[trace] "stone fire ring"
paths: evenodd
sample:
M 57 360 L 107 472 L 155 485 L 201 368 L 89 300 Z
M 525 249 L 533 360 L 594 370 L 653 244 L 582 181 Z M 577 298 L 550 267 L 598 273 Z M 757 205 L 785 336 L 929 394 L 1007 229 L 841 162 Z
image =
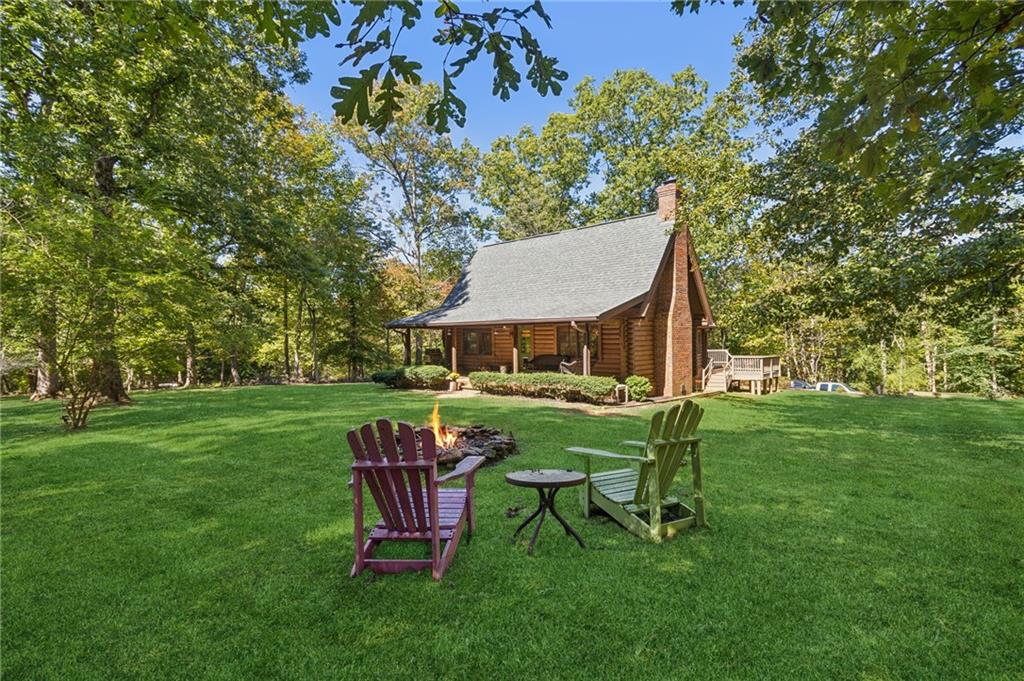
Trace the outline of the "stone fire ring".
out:
M 483 456 L 488 464 L 500 461 L 507 457 L 518 453 L 516 439 L 510 434 L 506 434 L 497 429 L 480 425 L 475 425 L 464 428 L 455 426 L 443 426 L 447 432 L 453 432 L 458 436 L 453 447 L 445 448 L 438 447 L 437 454 L 437 459 L 440 464 L 453 465 L 457 463 L 467 456 Z

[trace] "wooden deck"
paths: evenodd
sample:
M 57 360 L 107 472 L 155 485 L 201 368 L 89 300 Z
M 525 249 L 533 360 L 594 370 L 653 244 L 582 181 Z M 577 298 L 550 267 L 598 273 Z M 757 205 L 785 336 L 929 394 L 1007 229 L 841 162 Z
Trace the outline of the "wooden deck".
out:
M 702 373 L 702 388 L 706 391 L 727 391 L 733 387 L 741 388 L 745 382 L 751 394 L 764 394 L 779 391 L 781 374 L 781 357 L 772 355 L 733 355 L 724 349 L 708 349 L 708 362 Z

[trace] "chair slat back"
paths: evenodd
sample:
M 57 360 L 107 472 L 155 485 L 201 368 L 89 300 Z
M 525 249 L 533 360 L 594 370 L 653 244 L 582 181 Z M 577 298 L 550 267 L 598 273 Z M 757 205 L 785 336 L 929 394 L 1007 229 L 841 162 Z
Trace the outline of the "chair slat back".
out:
M 659 489 L 664 494 L 670 487 L 685 458 L 689 445 L 684 441 L 692 435 L 703 414 L 702 408 L 692 401 L 688 400 L 683 403 L 678 415 L 671 436 L 664 438 L 671 443 L 663 446 L 659 460 Z
M 406 423 L 399 423 L 399 437 L 404 460 L 411 463 L 417 461 L 418 457 L 416 433 L 413 428 Z M 419 501 L 424 498 L 423 492 L 427 485 L 421 485 L 421 479 L 420 471 L 405 469 L 412 499 Z M 414 503 L 413 508 L 415 515 L 415 524 L 418 531 L 425 532 L 429 529 L 428 520 L 422 504 Z M 429 445 L 425 435 L 423 441 L 423 449 L 425 453 L 428 449 L 430 455 L 428 460 L 434 459 L 435 450 L 434 435 L 432 431 L 424 428 L 423 431 L 429 433 Z
M 363 476 L 381 515 L 383 523 L 388 530 L 402 532 L 425 532 L 428 528 L 427 504 L 423 495 L 436 476 L 436 444 L 433 432 L 427 428 L 422 428 L 417 432 L 409 423 L 399 422 L 397 438 L 391 422 L 386 419 L 378 419 L 376 431 L 370 423 L 349 431 L 348 438 L 355 460 L 385 465 L 363 470 Z M 434 466 L 423 469 L 402 467 L 401 463 L 433 462 Z
M 683 462 L 689 445 L 685 440 L 692 437 L 703 415 L 703 409 L 691 400 L 686 400 L 680 405 L 674 405 L 666 411 L 654 413 L 647 441 L 647 455 L 656 460 L 656 464 L 642 464 L 634 497 L 634 504 L 645 504 L 649 502 L 650 476 L 657 472 L 658 492 L 664 497 Z
M 655 441 L 660 438 L 664 421 L 667 415 L 671 414 L 672 409 L 678 409 L 676 404 L 668 410 L 655 412 L 652 417 L 647 440 L 646 454 L 650 456 L 655 446 Z M 639 504 L 646 502 L 648 486 L 649 486 L 649 477 L 653 470 L 653 465 L 644 462 L 640 467 L 637 486 L 634 497 L 634 503 Z

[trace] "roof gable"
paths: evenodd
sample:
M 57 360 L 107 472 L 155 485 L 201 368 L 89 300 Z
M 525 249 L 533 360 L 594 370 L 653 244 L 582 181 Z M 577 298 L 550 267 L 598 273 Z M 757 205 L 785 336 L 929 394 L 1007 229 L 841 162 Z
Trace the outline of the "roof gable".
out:
M 571 320 L 584 321 L 597 319 L 604 314 L 644 297 L 651 288 L 671 238 L 673 225 L 652 213 L 644 215 L 513 241 L 484 246 L 478 249 L 455 286 L 439 308 L 389 323 L 393 327 L 416 327 Z

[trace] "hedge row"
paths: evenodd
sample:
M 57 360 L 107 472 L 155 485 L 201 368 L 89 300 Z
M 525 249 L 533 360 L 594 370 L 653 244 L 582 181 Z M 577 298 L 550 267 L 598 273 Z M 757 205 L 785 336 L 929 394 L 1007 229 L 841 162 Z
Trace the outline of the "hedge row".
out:
M 583 376 L 570 374 L 541 372 L 512 374 L 482 371 L 469 373 L 469 377 L 472 387 L 491 394 L 554 398 L 567 401 L 601 403 L 611 398 L 617 383 L 616 378 L 600 376 Z
M 374 383 L 382 383 L 393 388 L 417 388 L 439 390 L 446 387 L 448 380 L 449 370 L 443 366 L 431 365 L 415 365 L 417 366 L 401 367 L 382 371 L 372 374 L 371 378 Z

